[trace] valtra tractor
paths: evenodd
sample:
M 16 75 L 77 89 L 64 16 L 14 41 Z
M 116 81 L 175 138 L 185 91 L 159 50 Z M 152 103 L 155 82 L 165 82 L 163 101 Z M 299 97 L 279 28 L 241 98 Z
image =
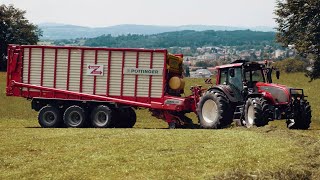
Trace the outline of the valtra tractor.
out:
M 217 71 L 216 85 L 207 90 L 200 99 L 198 104 L 197 111 L 201 127 L 206 128 L 221 128 L 232 123 L 233 119 L 238 119 L 241 124 L 249 128 L 253 126 L 263 126 L 268 124 L 268 122 L 277 119 L 286 119 L 288 129 L 309 129 L 311 121 L 311 107 L 307 100 L 303 90 L 272 83 L 272 78 L 271 74 L 275 69 L 267 67 L 267 63 L 263 64 L 255 62 L 251 62 L 239 60 L 232 63 L 216 67 Z M 279 80 L 280 73 L 277 69 L 276 76 Z

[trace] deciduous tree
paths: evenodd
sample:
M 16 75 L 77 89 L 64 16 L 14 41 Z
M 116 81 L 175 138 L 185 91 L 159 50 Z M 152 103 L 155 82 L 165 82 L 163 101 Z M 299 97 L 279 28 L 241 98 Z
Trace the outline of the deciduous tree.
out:
M 313 54 L 315 58 L 313 65 L 313 70 L 306 74 L 311 80 L 315 79 L 320 78 L 320 0 L 277 0 L 276 11 L 275 9 L 276 19 L 277 24 L 278 22 L 277 35 L 277 41 L 282 43 L 282 45 L 286 46 L 290 45 L 294 45 L 297 50 L 302 57 L 306 57 L 310 54 Z
M 35 25 L 29 22 L 25 17 L 26 11 L 21 10 L 16 8 L 12 5 L 7 6 L 3 4 L 4 5 L 0 5 L 0 70 L 6 70 L 6 64 L 7 48 L 8 44 L 26 44 L 28 45 L 37 43 L 42 33 L 40 29 Z

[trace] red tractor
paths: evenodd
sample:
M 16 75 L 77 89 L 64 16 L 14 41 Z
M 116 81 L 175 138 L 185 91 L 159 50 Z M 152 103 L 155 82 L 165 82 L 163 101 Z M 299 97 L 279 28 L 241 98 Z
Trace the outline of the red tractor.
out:
M 311 119 L 311 107 L 305 98 L 303 89 L 299 89 L 288 87 L 284 85 L 276 84 L 272 83 L 271 72 L 276 69 L 269 68 L 264 64 L 239 60 L 230 64 L 217 67 L 218 73 L 216 81 L 216 85 L 207 90 L 200 99 L 198 104 L 197 111 L 201 127 L 206 128 L 222 128 L 232 123 L 233 119 L 239 119 L 241 124 L 249 128 L 256 125 L 257 127 L 267 125 L 269 121 L 276 119 L 287 119 L 287 127 L 290 129 L 307 129 L 310 127 Z M 281 72 L 277 71 L 276 75 L 279 80 L 280 73 Z

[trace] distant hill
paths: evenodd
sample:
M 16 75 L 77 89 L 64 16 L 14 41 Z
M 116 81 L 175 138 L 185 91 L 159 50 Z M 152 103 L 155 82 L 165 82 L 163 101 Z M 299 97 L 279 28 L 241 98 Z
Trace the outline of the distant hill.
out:
M 260 49 L 268 45 L 273 46 L 277 46 L 275 39 L 275 32 L 263 32 L 246 30 L 226 31 L 216 31 L 210 30 L 206 31 L 202 31 L 184 30 L 186 31 L 169 32 L 151 35 L 122 35 L 117 37 L 109 35 L 105 35 L 94 38 L 86 39 L 84 46 L 95 46 L 118 47 L 147 48 L 158 48 L 181 47 L 189 47 L 216 46 L 236 46 L 239 48 L 249 49 L 256 48 Z
M 195 25 L 173 26 L 165 26 L 143 25 L 134 25 L 126 24 L 107 27 L 99 27 L 95 28 L 79 26 L 63 24 L 53 23 L 44 23 L 39 25 L 40 29 L 42 29 L 43 33 L 42 39 L 56 40 L 61 39 L 91 38 L 109 34 L 113 36 L 123 35 L 130 34 L 140 34 L 144 35 L 157 34 L 166 32 L 170 32 L 188 30 L 203 31 L 207 30 L 224 31 L 245 30 L 249 29 L 253 31 L 260 31 L 267 32 L 274 31 L 272 27 L 243 27 L 221 26 Z

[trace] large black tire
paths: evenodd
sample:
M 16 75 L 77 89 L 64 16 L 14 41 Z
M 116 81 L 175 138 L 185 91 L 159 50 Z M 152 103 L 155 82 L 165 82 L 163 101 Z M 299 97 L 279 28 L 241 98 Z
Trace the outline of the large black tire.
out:
M 81 107 L 74 105 L 75 106 L 71 106 L 65 110 L 63 117 L 64 122 L 67 127 L 77 128 L 81 128 L 86 126 L 86 118 L 85 111 Z
M 136 114 L 133 108 L 121 108 L 123 109 L 118 109 L 115 116 L 114 115 L 113 123 L 115 128 L 131 128 L 135 125 L 136 121 Z
M 53 128 L 62 127 L 63 123 L 62 118 L 60 112 L 57 108 L 50 106 L 46 106 L 40 109 L 38 116 L 38 121 L 41 127 L 46 128 Z
M 136 122 L 137 118 L 135 111 L 133 108 L 129 108 L 127 109 L 129 116 L 128 128 L 133 128 Z
M 96 128 L 106 128 L 110 127 L 111 121 L 111 109 L 110 111 L 109 107 L 102 105 L 95 107 L 91 114 L 91 125 Z
M 311 122 L 312 115 L 311 112 L 311 107 L 308 101 L 306 100 L 300 100 L 300 102 L 296 108 L 295 109 L 294 117 L 293 122 L 289 120 L 287 120 L 287 127 L 290 129 L 300 129 L 304 130 L 309 129 Z
M 244 112 L 245 110 L 245 116 L 244 125 L 248 128 L 255 126 L 259 127 L 267 125 L 269 121 L 270 115 L 269 109 L 268 108 L 268 104 L 266 100 L 262 98 L 257 97 L 255 98 L 248 98 L 248 100 L 246 102 Z
M 227 126 L 231 124 L 233 119 L 234 109 L 231 105 L 228 104 L 228 101 L 226 97 L 221 93 L 219 92 L 209 91 L 203 96 L 202 96 L 198 104 L 197 111 L 198 116 L 200 123 L 200 127 L 208 129 L 219 129 Z

